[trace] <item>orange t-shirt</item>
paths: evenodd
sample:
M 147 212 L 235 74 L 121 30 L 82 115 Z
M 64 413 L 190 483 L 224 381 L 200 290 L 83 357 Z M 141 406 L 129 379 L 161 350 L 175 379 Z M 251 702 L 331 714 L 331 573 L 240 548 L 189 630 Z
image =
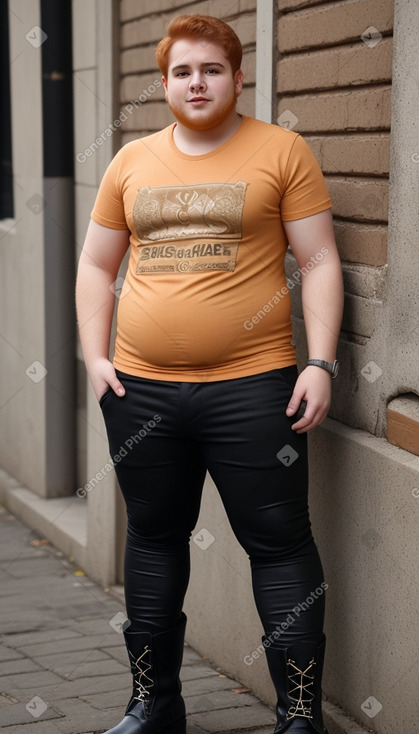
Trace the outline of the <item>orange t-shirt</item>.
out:
M 296 358 L 292 338 L 290 299 L 284 269 L 287 241 L 282 222 L 303 218 L 330 208 L 331 203 L 319 165 L 305 141 L 296 133 L 244 116 L 240 127 L 226 143 L 205 155 L 191 156 L 180 152 L 173 140 L 174 124 L 160 132 L 127 144 L 117 154 L 105 172 L 91 216 L 98 223 L 109 228 L 130 230 L 130 255 L 127 275 L 119 298 L 114 366 L 125 373 L 153 379 L 198 382 L 237 378 L 295 364 Z

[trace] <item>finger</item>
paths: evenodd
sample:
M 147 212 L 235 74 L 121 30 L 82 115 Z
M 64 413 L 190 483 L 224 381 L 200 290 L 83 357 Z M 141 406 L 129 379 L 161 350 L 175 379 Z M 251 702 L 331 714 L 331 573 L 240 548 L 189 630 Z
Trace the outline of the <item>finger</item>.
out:
M 308 431 L 311 424 L 314 418 L 315 411 L 311 408 L 306 408 L 304 413 L 292 426 L 292 430 L 298 432 L 296 433 L 304 432 Z
M 311 421 L 307 420 L 307 416 L 305 416 L 291 426 L 292 430 L 296 432 L 297 433 L 302 433 L 307 431 L 310 430 Z
M 296 419 L 300 419 L 304 417 L 306 410 L 307 406 L 307 402 L 306 400 L 302 400 L 299 407 L 297 412 L 295 414 Z
M 309 413 L 307 411 L 301 420 L 293 424 L 292 429 L 299 433 L 304 433 L 312 430 L 322 423 L 327 414 L 327 410 L 321 407 Z
M 318 424 L 315 420 L 313 421 L 307 422 L 304 418 L 296 423 L 292 426 L 292 430 L 296 432 L 298 434 L 306 433 L 315 428 Z

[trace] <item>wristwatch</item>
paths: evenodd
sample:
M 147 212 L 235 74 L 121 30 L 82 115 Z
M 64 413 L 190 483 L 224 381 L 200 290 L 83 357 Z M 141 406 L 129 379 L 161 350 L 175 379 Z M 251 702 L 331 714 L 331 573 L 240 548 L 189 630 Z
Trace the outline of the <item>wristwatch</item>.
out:
M 317 366 L 324 369 L 330 373 L 333 379 L 337 377 L 339 369 L 339 363 L 336 358 L 332 364 L 328 362 L 323 360 L 313 359 L 309 359 L 306 366 L 314 365 L 312 366 Z

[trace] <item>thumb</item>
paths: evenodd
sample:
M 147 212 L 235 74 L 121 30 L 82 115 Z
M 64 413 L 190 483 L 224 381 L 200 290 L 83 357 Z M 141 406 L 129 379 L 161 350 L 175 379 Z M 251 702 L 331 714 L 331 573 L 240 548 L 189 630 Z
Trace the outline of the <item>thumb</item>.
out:
M 294 390 L 292 396 L 290 400 L 286 409 L 286 415 L 291 416 L 295 414 L 299 408 L 303 396 L 304 395 L 295 389 Z
M 125 389 L 121 382 L 115 377 L 109 383 L 110 386 L 117 396 L 121 397 L 125 395 Z

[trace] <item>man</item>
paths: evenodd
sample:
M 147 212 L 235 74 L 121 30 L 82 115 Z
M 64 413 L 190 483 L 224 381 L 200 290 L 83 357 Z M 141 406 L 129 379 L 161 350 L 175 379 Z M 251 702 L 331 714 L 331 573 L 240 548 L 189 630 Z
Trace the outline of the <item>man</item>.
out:
M 243 88 L 240 40 L 226 23 L 207 16 L 181 16 L 172 21 L 156 52 L 168 104 L 177 121 L 160 132 L 124 146 L 111 163 L 103 179 L 92 214 L 78 271 L 77 302 L 82 346 L 90 379 L 103 411 L 111 450 L 128 517 L 125 574 L 126 604 L 130 625 L 124 634 L 133 673 L 133 693 L 123 720 L 107 734 L 186 733 L 185 712 L 179 681 L 186 618 L 181 609 L 189 578 L 189 539 L 197 519 L 205 474 L 208 469 L 219 491 L 234 532 L 250 558 L 255 601 L 265 630 L 264 643 L 271 675 L 278 694 L 276 733 L 325 732 L 321 714 L 321 677 L 324 649 L 322 593 L 291 625 L 285 622 L 292 610 L 323 583 L 322 567 L 311 532 L 307 504 L 306 433 L 320 424 L 328 412 L 342 307 L 341 269 L 334 240 L 329 196 L 315 158 L 299 135 L 237 114 L 236 102 Z M 284 272 L 284 259 L 288 242 L 301 269 L 303 304 L 310 359 L 315 361 L 297 375 L 290 316 L 290 300 Z M 111 286 L 129 244 L 129 268 L 120 299 L 114 361 L 108 359 L 114 299 Z M 280 461 L 282 448 L 292 451 L 293 462 Z

